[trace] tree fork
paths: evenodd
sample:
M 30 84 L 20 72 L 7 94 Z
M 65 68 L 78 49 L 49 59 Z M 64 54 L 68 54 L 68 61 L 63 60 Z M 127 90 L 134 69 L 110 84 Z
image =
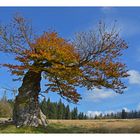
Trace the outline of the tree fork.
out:
M 19 89 L 19 93 L 16 97 L 15 102 L 13 113 L 13 120 L 17 127 L 24 126 L 32 126 L 37 127 L 40 125 L 46 126 L 47 124 L 46 117 L 42 112 L 40 109 L 39 104 L 38 97 L 40 90 L 41 72 L 34 72 L 30 70 L 25 74 L 22 85 Z

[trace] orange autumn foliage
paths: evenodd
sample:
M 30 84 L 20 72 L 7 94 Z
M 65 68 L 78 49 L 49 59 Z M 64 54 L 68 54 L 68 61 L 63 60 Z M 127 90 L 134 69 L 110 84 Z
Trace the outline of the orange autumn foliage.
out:
M 46 32 L 42 35 L 36 38 L 32 39 L 29 38 L 29 32 L 30 26 L 26 24 L 26 20 L 21 17 L 16 17 L 14 20 L 14 26 L 21 28 L 17 28 L 18 35 L 22 34 L 21 38 L 17 37 L 14 33 L 10 44 L 8 44 L 9 37 L 8 33 L 4 36 L 5 31 L 3 29 L 0 33 L 0 44 L 5 44 L 1 47 L 0 51 L 15 54 L 15 60 L 21 63 L 19 65 L 11 64 L 3 64 L 11 70 L 12 74 L 16 74 L 18 76 L 22 75 L 23 77 L 27 71 L 41 72 L 44 78 L 47 79 L 46 88 L 46 93 L 50 92 L 48 91 L 56 92 L 69 101 L 72 101 L 76 103 L 81 99 L 81 95 L 77 92 L 76 87 L 86 87 L 87 89 L 100 88 L 104 87 L 109 88 L 121 94 L 126 87 L 120 79 L 128 76 L 125 64 L 118 61 L 118 57 L 122 55 L 122 50 L 126 49 L 127 45 L 124 40 L 120 38 L 118 33 L 114 32 L 114 30 L 109 31 L 105 30 L 104 26 L 100 25 L 98 31 L 94 32 L 86 32 L 78 33 L 73 42 L 65 39 L 59 36 L 57 32 L 54 31 L 50 32 Z M 25 42 L 27 47 L 23 46 Z M 19 42 L 14 41 L 19 39 Z

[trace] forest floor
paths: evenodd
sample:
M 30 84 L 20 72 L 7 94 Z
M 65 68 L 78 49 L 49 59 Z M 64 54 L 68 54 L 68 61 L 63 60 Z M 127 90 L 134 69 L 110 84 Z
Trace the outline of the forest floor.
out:
M 25 127 L 17 128 L 11 123 L 10 122 L 6 123 L 5 120 L 2 120 L 2 122 L 0 118 L 0 133 L 140 133 L 140 119 L 118 119 L 119 120 L 115 119 L 95 120 L 48 120 L 49 123 L 47 127 L 46 128 L 40 127 L 36 128 L 30 127 Z

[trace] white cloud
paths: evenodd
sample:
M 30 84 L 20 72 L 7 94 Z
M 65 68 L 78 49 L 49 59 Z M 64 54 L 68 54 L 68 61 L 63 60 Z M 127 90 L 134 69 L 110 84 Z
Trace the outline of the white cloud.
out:
M 130 70 L 131 71 L 128 71 L 129 76 L 130 75 L 128 78 L 130 84 L 140 84 L 140 72 L 135 70 Z
M 123 108 L 126 112 L 130 112 L 130 110 L 126 107 Z
M 85 97 L 87 98 L 85 99 L 92 101 L 97 101 L 108 98 L 111 98 L 117 95 L 118 94 L 114 94 L 116 93 L 111 90 L 103 89 L 94 88 L 96 89 L 94 89 L 90 91 L 89 90 L 87 94 L 89 95 Z
M 101 111 L 87 111 L 86 115 L 91 118 L 95 118 L 93 117 L 98 116 L 103 112 Z
M 140 110 L 140 102 L 137 106 L 137 110 Z
M 94 118 L 95 116 L 99 116 L 101 113 L 104 117 L 104 115 L 114 113 L 118 111 L 107 110 L 109 111 L 87 111 L 86 115 L 91 118 Z

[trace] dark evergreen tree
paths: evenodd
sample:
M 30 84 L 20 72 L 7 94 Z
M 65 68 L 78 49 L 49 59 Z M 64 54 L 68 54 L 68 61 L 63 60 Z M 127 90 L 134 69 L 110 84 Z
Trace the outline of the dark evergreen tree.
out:
M 138 111 L 138 118 L 140 118 L 140 111 Z
M 103 116 L 102 113 L 100 113 L 99 118 L 100 119 L 102 119 Z
M 86 114 L 84 115 L 84 119 L 87 119 L 88 118 Z
M 61 101 L 61 100 L 60 98 L 57 108 L 57 119 L 62 119 L 63 117 L 63 105 Z
M 137 118 L 137 114 L 138 114 L 136 110 L 135 109 L 133 117 L 136 118 Z
M 83 118 L 84 120 L 84 113 L 82 112 L 80 112 L 78 116 L 78 119 L 82 120 Z
M 127 117 L 127 113 L 123 108 L 121 118 L 124 119 L 128 118 Z
M 95 115 L 94 119 L 98 119 L 98 117 L 99 116 Z
M 63 111 L 62 115 L 62 119 L 65 119 L 66 108 L 64 104 L 65 103 L 62 103 L 62 107 Z
M 65 119 L 71 119 L 71 114 L 70 110 L 69 105 L 67 105 L 65 111 Z
M 71 114 L 72 114 L 71 118 L 72 116 L 72 119 L 77 119 L 78 117 L 78 110 L 76 106 L 72 111 Z
M 52 119 L 57 119 L 57 111 L 56 104 L 55 103 L 51 103 L 49 107 L 49 118 Z

